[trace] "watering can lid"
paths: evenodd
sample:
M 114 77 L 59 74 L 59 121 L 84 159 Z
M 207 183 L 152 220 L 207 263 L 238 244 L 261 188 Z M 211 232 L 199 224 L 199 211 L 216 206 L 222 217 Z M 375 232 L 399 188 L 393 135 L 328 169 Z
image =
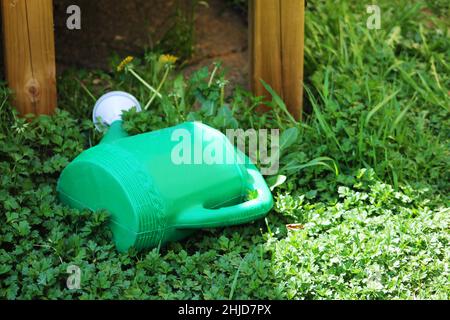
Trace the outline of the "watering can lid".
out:
M 93 121 L 96 127 L 100 132 L 101 128 L 101 125 L 111 125 L 114 121 L 121 120 L 121 116 L 123 112 L 135 107 L 138 112 L 142 111 L 139 101 L 135 97 L 128 93 L 120 91 L 114 91 L 106 94 L 101 97 L 96 103 L 93 112 Z

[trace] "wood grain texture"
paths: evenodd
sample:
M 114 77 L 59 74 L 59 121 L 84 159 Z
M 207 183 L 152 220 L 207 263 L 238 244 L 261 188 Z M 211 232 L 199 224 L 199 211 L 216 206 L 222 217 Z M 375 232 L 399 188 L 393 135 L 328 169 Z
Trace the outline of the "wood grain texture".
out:
M 252 0 L 250 8 L 250 31 L 251 29 L 250 41 L 251 61 L 250 59 L 251 71 L 251 87 L 255 95 L 261 96 L 266 95 L 266 91 L 261 84 L 260 79 L 262 79 L 271 85 L 275 91 L 282 92 L 282 69 L 280 27 L 280 0 Z
M 9 86 L 13 92 L 13 103 L 21 114 L 51 114 L 57 106 L 56 95 L 56 76 L 52 0 L 1 0 L 3 20 L 5 62 L 6 76 Z
M 251 0 L 249 17 L 250 23 L 250 76 L 251 88 L 255 95 L 270 97 L 259 80 L 264 79 L 284 100 L 289 110 L 296 118 L 300 119 L 302 114 L 303 94 L 304 44 L 304 0 Z
M 283 97 L 289 110 L 296 119 L 300 119 L 302 115 L 303 97 L 304 56 L 304 0 L 280 0 L 281 12 L 281 38 L 282 66 L 283 92 Z

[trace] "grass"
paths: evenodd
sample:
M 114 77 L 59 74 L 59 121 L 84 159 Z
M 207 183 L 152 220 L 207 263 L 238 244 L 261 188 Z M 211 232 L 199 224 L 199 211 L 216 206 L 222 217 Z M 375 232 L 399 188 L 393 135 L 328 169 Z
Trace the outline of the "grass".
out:
M 105 298 L 136 299 L 448 299 L 450 291 L 448 279 L 449 245 L 449 98 L 448 89 L 450 84 L 448 26 L 437 16 L 449 9 L 442 3 L 401 1 L 394 7 L 389 1 L 377 1 L 382 10 L 382 30 L 365 29 L 366 12 L 363 4 L 350 0 L 332 4 L 327 1 L 308 2 L 305 55 L 307 110 L 304 122 L 298 123 L 286 114 L 283 101 L 273 92 L 271 113 L 255 114 L 255 108 L 261 100 L 239 88 L 227 98 L 224 94 L 227 81 L 219 65 L 199 70 L 186 80 L 173 68 L 164 82 L 166 71 L 158 53 L 150 53 L 134 63 L 134 70 L 153 88 L 159 88 L 161 99 L 128 72 L 110 73 L 99 71 L 71 70 L 59 80 L 60 110 L 55 116 L 38 118 L 28 122 L 18 117 L 10 107 L 5 86 L 1 89 L 0 152 L 0 220 L 0 298 L 99 299 Z M 144 253 L 118 254 L 111 244 L 106 213 L 91 214 L 62 207 L 56 199 L 55 184 L 61 170 L 81 151 L 97 143 L 100 137 L 89 118 L 94 100 L 107 90 L 127 90 L 144 102 L 154 99 L 146 112 L 125 114 L 125 127 L 132 135 L 169 126 L 185 121 L 201 120 L 217 128 L 278 128 L 282 129 L 281 170 L 278 176 L 266 178 L 274 188 L 275 208 L 264 221 L 232 228 L 200 231 L 188 240 Z M 66 290 L 67 268 L 75 264 L 82 269 L 81 290 Z M 435 15 L 423 10 L 427 6 Z

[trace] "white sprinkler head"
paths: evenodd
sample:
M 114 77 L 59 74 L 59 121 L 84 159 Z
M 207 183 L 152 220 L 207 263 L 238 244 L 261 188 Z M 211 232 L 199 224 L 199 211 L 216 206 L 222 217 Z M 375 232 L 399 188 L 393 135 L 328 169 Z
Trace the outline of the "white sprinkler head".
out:
M 108 93 L 104 95 L 97 101 L 93 110 L 93 121 L 97 130 L 101 131 L 102 126 L 109 125 L 118 120 L 121 120 L 123 112 L 132 109 L 134 106 L 138 112 L 142 112 L 141 106 L 139 102 L 135 97 L 128 93 L 120 91 L 114 91 Z

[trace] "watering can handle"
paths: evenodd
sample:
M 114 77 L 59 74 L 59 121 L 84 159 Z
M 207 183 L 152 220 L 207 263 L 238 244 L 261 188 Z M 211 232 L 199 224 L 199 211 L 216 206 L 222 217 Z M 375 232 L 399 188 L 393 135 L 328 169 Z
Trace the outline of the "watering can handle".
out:
M 257 198 L 240 204 L 228 207 L 224 207 L 219 209 L 207 209 L 200 205 L 189 209 L 179 215 L 175 223 L 175 227 L 181 229 L 200 229 L 224 227 L 241 224 L 257 220 L 265 216 L 273 208 L 273 200 L 272 195 L 264 179 L 254 165 L 248 165 L 247 170 L 252 181 L 249 186 L 249 190 L 255 190 L 259 193 Z

